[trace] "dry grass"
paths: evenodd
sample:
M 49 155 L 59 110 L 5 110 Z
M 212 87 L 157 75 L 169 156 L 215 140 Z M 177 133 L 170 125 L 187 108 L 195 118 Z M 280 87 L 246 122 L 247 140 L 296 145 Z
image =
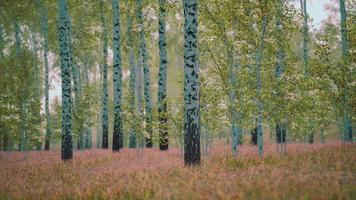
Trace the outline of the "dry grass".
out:
M 275 146 L 266 146 L 266 153 L 263 159 L 258 158 L 256 147 L 242 146 L 239 158 L 230 157 L 229 148 L 225 146 L 215 147 L 211 156 L 204 159 L 201 167 L 191 168 L 183 167 L 182 160 L 176 149 L 172 149 L 167 152 L 160 152 L 156 149 L 146 149 L 142 158 L 139 157 L 136 150 L 125 149 L 118 153 L 113 153 L 108 150 L 89 150 L 82 152 L 75 152 L 75 158 L 70 162 L 60 162 L 60 152 L 56 151 L 44 152 L 30 152 L 28 161 L 24 161 L 22 152 L 0 153 L 0 199 L 356 199 L 356 144 L 342 145 L 334 142 L 326 145 L 314 145 L 294 144 L 288 146 L 288 154 L 284 156 L 275 153 Z

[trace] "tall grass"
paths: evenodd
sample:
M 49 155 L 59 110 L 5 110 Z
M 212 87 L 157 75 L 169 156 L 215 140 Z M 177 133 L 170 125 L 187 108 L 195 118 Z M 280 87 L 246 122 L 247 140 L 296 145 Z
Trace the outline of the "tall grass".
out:
M 176 149 L 171 149 L 167 152 L 161 152 L 156 149 L 146 149 L 143 158 L 139 156 L 135 150 L 125 149 L 116 154 L 106 150 L 89 150 L 82 152 L 76 152 L 72 161 L 66 162 L 60 161 L 60 152 L 56 151 L 44 152 L 30 152 L 28 161 L 24 161 L 21 152 L 0 152 L 0 199 L 356 199 L 356 144 L 343 145 L 335 143 L 325 145 L 315 145 L 293 144 L 288 146 L 288 155 L 276 154 L 274 145 L 266 145 L 266 155 L 262 158 L 258 157 L 256 147 L 248 146 L 243 146 L 238 157 L 232 157 L 229 148 L 225 146 L 218 146 L 213 148 L 211 156 L 204 159 L 201 166 L 193 168 L 184 167 L 180 156 Z

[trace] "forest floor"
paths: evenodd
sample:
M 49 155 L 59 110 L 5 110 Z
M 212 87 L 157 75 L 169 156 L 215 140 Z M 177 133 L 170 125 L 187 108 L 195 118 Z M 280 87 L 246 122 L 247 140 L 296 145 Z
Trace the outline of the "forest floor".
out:
M 236 158 L 232 157 L 228 146 L 216 146 L 209 157 L 202 156 L 203 160 L 200 167 L 184 167 L 182 159 L 177 150 L 173 148 L 166 152 L 161 152 L 156 149 L 145 149 L 142 158 L 135 149 L 124 149 L 118 153 L 113 153 L 109 150 L 95 149 L 75 152 L 73 161 L 61 162 L 59 151 L 39 152 L 29 152 L 29 160 L 24 161 L 23 153 L 17 152 L 0 152 L 0 199 L 352 199 L 356 199 L 356 144 L 343 145 L 335 142 L 323 145 L 289 144 L 287 156 L 276 153 L 276 145 L 267 145 L 265 155 L 262 159 L 258 157 L 256 147 L 245 145 L 240 148 L 240 155 Z

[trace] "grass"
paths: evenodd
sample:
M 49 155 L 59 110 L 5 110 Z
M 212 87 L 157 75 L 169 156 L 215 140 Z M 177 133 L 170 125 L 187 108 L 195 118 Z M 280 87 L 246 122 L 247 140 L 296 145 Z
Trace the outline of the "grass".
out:
M 181 157 L 176 149 L 171 149 L 166 152 L 161 152 L 156 149 L 145 149 L 143 157 L 139 157 L 136 150 L 124 149 L 118 153 L 113 153 L 109 150 L 92 149 L 81 152 L 75 152 L 74 159 L 68 162 L 60 162 L 60 151 L 40 152 L 30 152 L 28 161 L 23 161 L 23 154 L 18 152 L 6 153 L 0 152 L 0 199 L 352 199 L 356 199 L 356 144 L 343 145 L 333 142 L 325 145 L 317 144 L 313 145 L 297 144 L 288 145 L 288 155 L 280 155 L 275 152 L 275 146 L 267 145 L 264 158 L 258 158 L 256 147 L 246 145 L 240 148 L 240 154 L 237 158 L 231 157 L 229 147 L 223 145 L 214 147 L 211 156 L 204 158 L 201 167 L 184 167 Z

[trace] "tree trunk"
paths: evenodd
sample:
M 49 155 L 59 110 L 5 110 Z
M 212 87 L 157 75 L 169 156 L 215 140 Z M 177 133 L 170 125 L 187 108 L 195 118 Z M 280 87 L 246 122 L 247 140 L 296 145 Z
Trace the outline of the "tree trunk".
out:
M 343 131 L 343 135 L 344 141 L 348 142 L 352 142 L 353 141 L 352 130 L 352 124 L 351 109 L 349 103 L 349 85 L 348 87 L 349 81 L 346 81 L 345 84 L 343 102 L 343 125 L 344 123 Z M 345 1 L 344 0 L 340 0 L 340 11 L 341 21 L 340 25 L 341 27 L 341 33 L 342 49 L 343 59 L 345 70 L 345 77 L 347 77 L 348 70 L 349 60 L 349 48 L 347 30 L 346 24 L 347 16 L 345 5 Z
M 2 150 L 7 151 L 8 143 L 8 135 L 5 125 L 0 125 L 1 127 L 2 133 L 3 131 L 2 137 L 3 135 L 2 140 Z M 3 28 L 3 27 L 4 26 L 0 25 L 0 60 L 1 62 L 4 58 L 4 52 L 3 54 L 4 45 L 5 41 L 4 43 Z
M 144 89 L 145 105 L 145 109 L 146 131 L 148 135 L 146 138 L 146 147 L 152 147 L 152 107 L 151 88 L 150 71 L 149 56 L 147 51 L 145 38 L 144 27 L 142 9 L 142 0 L 138 0 L 137 3 L 138 8 L 137 13 L 138 23 L 140 26 L 140 32 L 139 30 L 140 38 L 140 45 L 139 52 L 142 58 L 143 67 L 144 75 Z
M 0 25 L 0 59 L 4 59 L 4 54 L 3 49 L 4 51 L 4 47 L 5 41 L 4 43 L 3 29 L 3 25 Z
M 2 143 L 2 147 L 4 151 L 6 151 L 8 150 L 8 146 L 9 142 L 8 133 L 5 125 L 3 123 L 1 126 L 2 133 L 3 131 Z M 3 33 L 3 25 L 0 24 L 0 60 L 1 62 L 4 58 L 4 51 L 3 53 L 5 43 Z
M 121 110 L 122 98 L 122 76 L 121 63 L 120 40 L 120 11 L 119 4 L 117 0 L 112 0 L 113 24 L 113 69 L 114 73 L 113 77 L 114 87 L 114 117 L 113 140 L 113 145 L 112 147 L 113 151 L 119 151 L 123 146 L 123 123 Z
M 19 126 L 20 128 L 20 132 L 19 137 L 20 135 L 19 142 L 19 151 L 23 151 L 25 150 L 27 130 L 26 104 L 27 98 L 27 85 L 25 82 L 27 77 L 26 76 L 26 66 L 23 66 L 24 67 L 23 72 L 24 70 L 25 75 L 21 81 L 22 85 L 20 99 L 19 105 L 20 115 L 19 114 L 20 122 Z M 21 59 L 21 55 L 22 51 L 21 46 L 21 31 L 20 26 L 17 20 L 17 18 L 14 23 L 15 35 L 15 49 L 16 57 L 17 59 Z M 17 66 L 17 67 L 21 67 L 21 66 Z
M 252 129 L 251 132 L 251 142 L 249 142 L 253 145 L 257 145 L 257 127 L 256 127 Z
M 83 133 L 85 137 L 85 143 L 84 148 L 88 149 L 92 148 L 92 128 L 89 123 L 92 116 L 85 116 L 84 126 L 84 130 Z M 84 69 L 82 74 L 83 78 L 81 79 L 85 80 L 83 82 L 86 89 L 88 89 L 90 86 L 89 73 L 89 64 L 88 57 L 85 57 L 84 60 Z
M 73 155 L 72 132 L 72 110 L 71 105 L 72 107 L 71 98 L 71 58 L 70 49 L 69 41 L 70 43 L 69 26 L 69 18 L 67 4 L 67 0 L 59 0 L 59 26 L 58 30 L 60 50 L 61 66 L 62 90 L 62 151 L 61 149 L 62 160 L 67 160 L 72 159 Z
M 136 74 L 136 80 L 135 84 L 136 92 L 136 110 L 138 114 L 136 123 L 137 121 L 137 126 L 136 133 L 139 146 L 138 144 L 138 146 L 142 148 L 145 146 L 145 140 L 144 135 L 142 130 L 143 110 L 142 104 L 143 102 L 142 96 L 143 92 L 143 80 L 142 71 L 143 73 L 142 64 L 142 58 L 140 54 L 138 56 L 137 69 L 135 70 Z
M 82 72 L 81 65 L 74 60 L 74 57 L 72 53 L 73 51 L 71 40 L 70 39 L 69 48 L 71 56 L 71 71 L 73 80 L 74 96 L 74 104 L 72 107 L 74 116 L 73 120 L 73 124 L 75 125 L 74 133 L 79 136 L 77 140 L 77 148 L 83 151 L 85 143 L 84 139 L 83 130 L 83 125 L 84 125 L 81 119 L 80 120 L 82 113 L 80 113 L 80 109 L 82 94 L 82 83 L 81 74 Z M 82 18 L 80 18 L 79 21 L 78 30 L 82 30 Z M 69 27 L 71 26 L 71 22 L 69 20 Z M 69 33 L 71 36 L 71 29 L 69 29 Z M 74 37 L 78 37 L 78 35 L 74 35 Z
M 48 53 L 48 46 L 49 42 L 48 35 L 48 20 L 47 9 L 43 4 L 42 0 L 38 0 L 36 3 L 40 6 L 40 10 L 41 20 L 40 18 L 42 32 L 44 40 L 43 43 L 43 55 L 44 59 L 45 77 L 45 111 L 46 125 L 45 146 L 45 150 L 49 150 L 50 148 L 51 133 L 52 133 L 51 127 L 51 123 L 49 105 L 49 74 Z
M 199 71 L 198 60 L 198 13 L 198 5 L 197 0 L 184 0 L 184 40 L 185 38 L 184 47 L 184 75 L 185 79 L 184 88 L 185 108 L 184 131 L 184 159 L 185 165 L 199 165 L 201 160 L 200 143 L 200 123 L 199 112 L 200 108 L 199 101 L 199 88 L 198 75 Z
M 231 136 L 232 140 L 231 144 L 232 150 L 233 155 L 237 155 L 238 151 L 238 146 L 240 138 L 241 130 L 241 129 L 238 124 L 240 115 L 238 112 L 236 102 L 236 94 L 235 89 L 237 85 L 236 73 L 239 66 L 235 53 L 233 42 L 232 44 L 229 44 L 227 36 L 225 36 L 225 43 L 228 62 L 229 69 L 228 73 L 229 79 L 229 100 L 231 128 Z M 234 36 L 236 39 L 237 25 L 237 20 L 235 19 L 234 18 L 233 23 Z
M 160 60 L 159 69 L 158 92 L 158 104 L 159 126 L 159 146 L 160 150 L 168 150 L 168 138 L 167 115 L 167 103 L 166 99 L 167 93 L 166 95 L 167 81 L 167 63 L 168 65 L 167 56 L 167 50 L 166 45 L 167 47 L 166 36 L 166 8 L 165 10 L 166 4 L 166 0 L 159 0 L 159 50 Z
M 107 32 L 106 21 L 104 11 L 104 1 L 100 1 L 101 13 L 101 17 L 102 35 L 101 37 L 103 50 L 102 71 L 102 79 L 103 83 L 102 92 L 102 148 L 107 149 L 108 149 L 108 128 L 109 124 L 108 117 L 108 66 L 107 62 L 108 54 L 108 43 Z
M 97 125 L 96 126 L 96 148 L 101 148 L 102 146 L 102 140 L 101 142 L 102 136 L 102 119 L 101 121 L 102 116 L 102 112 L 97 112 L 99 113 L 96 116 Z M 97 74 L 99 74 L 99 84 L 97 90 L 97 91 L 102 99 L 100 100 L 104 99 L 102 97 L 102 92 L 103 74 L 102 65 L 100 62 L 99 69 L 99 73 L 97 73 L 97 69 L 95 66 L 94 77 L 94 82 L 97 83 Z M 102 111 L 102 107 L 100 107 L 100 110 Z
M 71 105 L 73 117 L 72 115 L 72 124 L 74 124 L 74 130 L 72 126 L 72 133 L 73 131 L 76 135 L 80 135 L 77 141 L 77 145 L 78 149 L 83 150 L 83 146 L 82 142 L 83 138 L 81 130 L 82 128 L 77 129 L 79 128 L 76 127 L 81 126 L 77 120 L 77 116 L 81 114 L 80 113 L 76 111 L 79 109 L 81 94 L 80 71 L 80 66 L 76 62 L 74 59 L 72 41 L 71 22 L 69 14 L 67 16 L 68 25 L 68 29 L 67 33 L 69 40 L 68 40 L 70 59 L 70 68 L 71 76 L 73 84 L 73 88 L 74 92 L 73 97 L 73 101 L 71 101 L 72 105 Z
M 79 108 L 82 94 L 82 89 L 81 85 L 82 85 L 80 76 L 81 72 L 80 65 L 76 63 L 72 63 L 72 69 L 75 71 L 72 71 L 73 78 L 74 82 L 74 96 L 75 94 L 73 110 L 74 111 L 74 115 L 79 115 L 82 114 L 77 111 L 81 109 Z M 83 150 L 84 146 L 84 136 L 82 131 L 83 129 L 82 125 L 84 125 L 79 121 L 74 121 L 74 125 L 75 124 L 81 128 L 77 129 L 79 137 L 78 140 L 78 149 Z
M 264 15 L 262 21 L 262 29 L 260 37 L 260 42 L 258 51 L 256 56 L 256 60 L 257 66 L 256 65 L 257 81 L 257 105 L 258 109 L 257 124 L 257 137 L 258 151 L 260 156 L 264 155 L 263 154 L 263 136 L 262 117 L 262 107 L 261 86 L 261 67 L 262 57 L 264 45 L 264 38 L 266 30 L 267 20 L 267 16 Z
M 37 52 L 38 54 L 37 43 L 37 39 L 36 37 L 34 25 L 31 25 L 30 28 L 31 33 L 32 51 L 34 57 L 32 65 L 32 78 L 33 82 L 35 82 L 33 87 L 32 89 L 32 93 L 30 98 L 33 98 L 33 100 L 29 102 L 29 113 L 34 126 L 33 132 L 35 132 L 35 134 L 40 134 L 42 136 L 40 126 L 41 128 L 41 96 L 40 87 L 41 83 L 39 82 L 40 78 L 39 63 L 36 62 L 36 61 L 38 57 Z M 36 150 L 41 150 L 42 145 L 42 141 L 40 140 L 36 140 L 35 143 Z
M 283 73 L 284 64 L 285 62 L 285 51 L 283 45 L 282 37 L 280 35 L 282 34 L 283 28 L 281 19 L 283 15 L 284 5 L 284 0 L 279 0 L 277 11 L 276 28 L 279 34 L 277 36 L 278 49 L 277 52 L 277 61 L 275 69 L 276 83 L 277 81 L 276 88 L 276 97 L 278 98 L 282 98 L 281 95 L 281 77 Z M 278 116 L 277 115 L 276 124 L 276 140 L 278 147 L 278 151 L 282 152 L 284 148 L 286 141 L 286 127 L 284 109 L 280 105 L 277 109 L 277 112 L 281 112 L 283 114 Z
M 303 21 L 303 55 L 304 69 L 305 76 L 307 79 L 310 75 L 309 70 L 309 58 L 308 39 L 309 39 L 308 32 L 308 17 L 307 13 L 306 0 L 301 1 Z M 313 130 L 308 130 L 309 132 L 307 138 L 308 136 L 308 143 L 311 144 L 313 143 L 314 139 L 314 134 Z M 311 125 L 312 127 L 314 126 L 312 125 Z
M 308 44 L 308 27 L 307 20 L 308 16 L 307 15 L 306 4 L 306 0 L 303 0 L 303 10 L 302 8 L 303 16 L 303 51 L 303 57 L 304 65 L 305 69 L 304 70 L 307 77 L 309 76 L 309 71 L 308 67 L 309 63 Z
M 257 145 L 257 127 L 255 127 L 258 122 L 258 114 L 254 114 L 253 118 L 254 128 L 250 130 L 250 135 L 251 137 L 250 144 Z M 254 54 L 255 57 L 257 57 L 259 50 L 257 42 L 255 39 L 254 34 L 251 34 L 250 38 L 249 36 L 248 39 L 248 43 L 252 45 L 253 49 L 251 54 Z M 249 68 L 249 76 L 255 76 L 256 74 L 256 68 L 254 62 L 256 61 L 250 61 Z M 255 30 L 254 25 L 256 23 L 258 23 L 253 21 L 249 24 L 248 29 L 251 33 L 252 33 L 256 32 L 256 28 Z M 251 14 L 251 11 L 247 9 L 245 11 L 245 15 L 248 16 L 252 15 Z M 253 100 L 256 104 L 258 101 L 257 96 L 255 96 L 254 98 L 253 96 Z M 251 55 L 251 59 L 253 56 L 254 55 Z
M 19 57 L 21 52 L 21 40 L 20 35 L 20 33 L 21 35 L 20 30 L 21 32 L 20 27 L 17 20 L 16 20 L 14 24 L 15 34 L 15 53 L 17 57 Z
M 128 9 L 127 14 L 127 45 L 129 49 L 129 66 L 130 70 L 129 85 L 129 104 L 130 111 L 132 118 L 130 121 L 129 140 L 129 148 L 135 148 L 137 144 L 136 138 L 135 127 L 135 123 L 136 119 L 135 112 L 136 107 L 135 104 L 136 99 L 135 96 L 135 83 L 136 77 L 135 79 L 136 73 L 134 58 L 133 40 L 132 31 L 132 18 L 130 14 L 131 4 L 129 4 L 128 0 L 126 0 L 126 5 Z

